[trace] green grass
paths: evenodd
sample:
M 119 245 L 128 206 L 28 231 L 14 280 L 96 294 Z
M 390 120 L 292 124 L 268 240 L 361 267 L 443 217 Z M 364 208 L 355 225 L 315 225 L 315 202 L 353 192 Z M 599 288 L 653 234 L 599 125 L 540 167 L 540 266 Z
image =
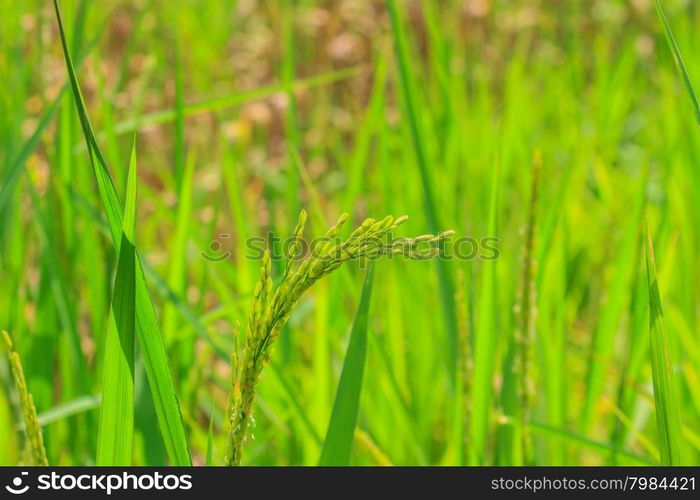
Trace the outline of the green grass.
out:
M 189 465 L 191 461 L 188 445 L 167 356 L 145 280 L 138 255 L 135 249 L 128 248 L 124 250 L 134 252 L 135 270 L 135 297 L 133 301 L 134 310 L 128 312 L 136 315 L 137 329 L 161 430 L 168 453 L 173 463 L 177 465 Z M 124 240 L 124 213 L 106 163 L 97 143 L 89 120 L 80 88 L 70 55 L 61 19 L 58 1 L 54 0 L 54 5 L 61 35 L 61 42 L 70 81 L 83 133 L 116 252 L 121 256 L 121 244 Z M 131 212 L 129 217 L 136 217 Z M 135 183 L 131 189 L 135 191 Z
M 352 446 L 359 412 L 359 404 L 366 361 L 367 343 L 367 327 L 374 273 L 374 265 L 370 263 L 366 275 L 359 306 L 353 324 L 350 339 L 336 393 L 333 410 L 324 442 L 319 464 L 323 466 L 346 466 L 350 464 Z
M 130 465 L 132 460 L 134 417 L 134 350 L 136 322 L 135 318 L 136 284 L 134 236 L 136 216 L 136 177 L 137 173 L 136 144 L 134 140 L 130 162 L 126 198 L 119 257 L 114 285 L 109 323 L 105 344 L 105 352 L 103 374 L 103 393 L 100 410 L 100 418 L 96 459 L 97 465 L 107 466 Z
M 412 143 L 416 158 L 416 162 L 420 175 L 420 182 L 423 193 L 423 206 L 429 226 L 431 231 L 436 232 L 442 230 L 436 202 L 432 176 L 426 142 L 426 132 L 422 125 L 421 106 L 410 60 L 408 43 L 397 3 L 393 0 L 388 0 L 387 5 L 389 11 L 397 61 L 403 106 L 406 115 Z M 444 328 L 447 338 L 446 343 L 451 377 L 455 377 L 457 366 L 457 334 L 456 315 L 454 301 L 454 288 L 447 264 L 442 260 L 437 260 L 436 264 L 439 283 L 440 295 L 444 318 Z
M 664 324 L 652 239 L 647 229 L 647 249 L 646 256 L 649 293 L 650 335 L 654 396 L 658 437 L 662 465 L 683 465 L 680 410 L 677 398 L 668 339 Z
M 254 423 L 253 407 L 264 368 L 269 364 L 275 345 L 304 293 L 324 277 L 352 261 L 371 266 L 374 260 L 396 258 L 424 260 L 439 255 L 439 245 L 452 235 L 453 231 L 424 235 L 413 238 L 395 238 L 393 232 L 408 219 L 404 216 L 399 217 L 387 216 L 379 221 L 368 217 L 345 239 L 340 238 L 341 231 L 349 216 L 343 213 L 320 239 L 312 240 L 308 249 L 304 249 L 304 233 L 308 214 L 302 209 L 288 247 L 282 247 L 286 261 L 278 285 L 273 285 L 272 258 L 276 251 L 274 246 L 265 250 L 261 260 L 260 277 L 253 291 L 253 301 L 244 335 L 237 335 L 231 358 L 231 391 L 227 413 L 230 419 L 228 450 L 226 458 L 228 465 L 240 465 L 244 448 Z M 347 421 L 357 419 L 357 407 L 363 372 L 366 347 L 366 318 L 371 289 L 371 281 L 367 281 L 363 293 L 351 337 L 349 351 L 339 385 L 340 396 L 337 395 L 321 459 L 325 465 L 347 462 L 354 429 Z
M 474 371 L 471 383 L 471 397 L 469 447 L 469 465 L 480 465 L 488 461 L 487 455 L 493 434 L 492 415 L 493 382 L 500 337 L 498 333 L 496 296 L 497 278 L 497 259 L 484 263 L 483 277 L 479 294 L 480 299 L 478 307 L 473 353 Z M 498 235 L 499 184 L 501 176 L 498 164 L 492 172 L 492 184 L 488 220 L 488 234 Z
M 700 12 L 693 1 L 630 2 L 573 0 L 553 8 L 546 3 L 401 0 L 354 2 L 167 2 L 163 0 L 62 0 L 60 29 L 51 1 L 0 2 L 0 180 L 0 329 L 10 332 L 27 390 L 15 390 L 14 364 L 0 356 L 0 455 L 2 466 L 40 462 L 34 431 L 40 424 L 45 460 L 52 465 L 134 464 L 225 465 L 230 429 L 231 353 L 244 345 L 249 314 L 255 308 L 261 249 L 283 244 L 268 238 L 289 235 L 301 208 L 310 213 L 306 236 L 321 235 L 341 213 L 349 213 L 343 239 L 367 217 L 390 213 L 410 216 L 394 237 L 455 229 L 455 237 L 498 238 L 496 261 L 482 240 L 475 258 L 409 262 L 396 256 L 376 265 L 370 312 L 361 292 L 367 271 L 352 263 L 320 280 L 297 300 L 256 384 L 241 464 L 250 465 L 364 465 L 609 465 L 700 464 L 700 354 L 697 277 L 700 272 L 700 142 L 697 92 Z M 268 275 L 274 285 L 284 282 L 285 261 L 272 259 Z M 138 170 L 128 168 L 134 134 L 138 140 Z M 25 424 L 30 393 L 36 416 Z M 531 166 L 540 151 L 539 182 Z
M 698 124 L 700 124 L 700 104 L 691 79 L 687 69 L 682 55 L 667 19 L 660 0 L 654 0 L 656 9 L 663 26 L 669 46 L 672 51 L 675 62 L 691 102 L 692 107 Z

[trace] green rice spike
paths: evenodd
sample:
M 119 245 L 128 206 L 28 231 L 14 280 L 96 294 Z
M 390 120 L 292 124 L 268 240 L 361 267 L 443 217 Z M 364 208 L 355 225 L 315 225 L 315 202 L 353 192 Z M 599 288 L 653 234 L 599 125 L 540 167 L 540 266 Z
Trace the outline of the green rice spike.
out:
M 10 363 L 14 381 L 15 387 L 19 395 L 28 442 L 30 444 L 34 465 L 41 466 L 48 466 L 48 462 L 44 446 L 42 430 L 38 420 L 36 410 L 32 396 L 29 392 L 27 387 L 23 369 L 19 355 L 13 351 L 13 344 L 8 333 L 3 330 L 2 334 Z
M 367 219 L 356 229 L 346 241 L 333 246 L 330 241 L 337 236 L 348 215 L 343 214 L 324 236 L 325 240 L 316 251 L 316 255 L 307 257 L 294 272 L 286 270 L 274 293 L 270 272 L 271 267 L 269 250 L 265 252 L 259 281 L 254 290 L 252 307 L 244 346 L 237 360 L 237 368 L 234 372 L 229 407 L 229 428 L 226 464 L 239 465 L 249 429 L 253 420 L 252 415 L 255 392 L 262 370 L 269 362 L 275 342 L 294 307 L 303 293 L 317 281 L 340 267 L 347 262 L 364 258 L 374 258 L 390 254 L 394 248 L 392 242 L 379 243 L 376 238 L 386 235 L 389 229 L 406 220 L 405 215 L 396 219 L 389 215 L 377 223 L 374 219 Z M 303 211 L 295 230 L 295 237 L 299 238 L 303 230 L 306 217 Z M 436 236 L 430 234 L 427 242 L 439 241 L 452 232 L 447 231 Z M 336 251 L 339 247 L 347 251 L 337 256 Z

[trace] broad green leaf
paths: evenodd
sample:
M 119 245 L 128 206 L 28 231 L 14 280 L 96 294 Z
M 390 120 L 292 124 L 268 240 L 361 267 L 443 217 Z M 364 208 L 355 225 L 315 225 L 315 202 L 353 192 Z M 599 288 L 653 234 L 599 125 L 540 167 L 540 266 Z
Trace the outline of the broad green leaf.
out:
M 126 207 L 123 223 L 121 246 L 112 300 L 112 304 L 105 347 L 102 394 L 97 451 L 97 464 L 105 466 L 131 466 L 132 455 L 134 420 L 134 354 L 135 318 L 135 254 L 134 243 L 136 188 L 136 157 L 135 141 L 132 150 L 127 186 Z
M 164 442 L 170 459 L 174 465 L 192 465 L 183 421 L 167 356 L 154 309 L 146 283 L 142 265 L 137 251 L 133 250 L 136 271 L 135 284 L 136 297 L 135 302 L 137 328 L 136 330 Z M 77 109 L 106 216 L 116 251 L 120 252 L 123 210 L 113 182 L 102 154 L 96 142 L 95 136 L 88 117 L 79 84 L 67 46 L 64 29 L 57 0 L 54 3 L 65 60 Z
M 366 361 L 368 312 L 370 304 L 373 281 L 374 268 L 370 262 L 365 280 L 359 305 L 355 317 L 330 420 L 320 459 L 319 466 L 349 466 L 353 439 L 358 416 L 361 390 Z

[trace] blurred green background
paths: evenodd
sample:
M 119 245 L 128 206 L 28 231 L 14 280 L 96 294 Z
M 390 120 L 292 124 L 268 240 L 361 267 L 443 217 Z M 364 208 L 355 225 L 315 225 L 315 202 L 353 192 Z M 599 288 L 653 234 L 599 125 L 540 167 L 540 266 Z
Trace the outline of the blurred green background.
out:
M 542 465 L 653 464 L 659 461 L 649 335 L 649 299 L 644 249 L 645 218 L 655 245 L 658 279 L 681 418 L 685 462 L 700 464 L 700 289 L 697 284 L 700 255 L 700 133 L 651 0 L 400 0 L 393 29 L 386 3 L 372 0 L 224 1 L 61 1 L 69 42 L 98 141 L 123 198 L 132 136 L 136 134 L 139 162 L 137 241 L 165 340 L 194 462 L 204 464 L 211 419 L 214 463 L 223 463 L 230 368 L 228 357 L 235 323 L 245 324 L 260 264 L 245 256 L 246 238 L 290 234 L 301 207 L 310 211 L 308 235 L 320 235 L 344 211 L 358 224 L 365 217 L 408 214 L 402 236 L 454 229 L 458 236 L 498 237 L 499 259 L 378 263 L 370 313 L 368 357 L 351 463 L 361 465 L 537 464 Z M 0 2 L 0 328 L 11 332 L 42 422 L 49 463 L 60 465 L 94 464 L 104 344 L 116 261 L 70 91 L 60 94 L 66 75 L 52 4 L 43 0 Z M 253 433 L 243 463 L 254 465 L 310 465 L 318 463 L 364 273 L 353 264 L 316 285 L 293 313 L 259 386 Z M 141 360 L 137 354 L 134 463 L 155 465 L 167 462 Z M 27 463 L 20 412 L 7 361 L 0 359 L 0 465 Z M 697 1 L 669 0 L 663 3 L 693 81 L 700 81 Z M 404 34 L 403 69 L 395 49 L 396 33 Z M 532 185 L 539 186 L 538 202 L 531 204 Z

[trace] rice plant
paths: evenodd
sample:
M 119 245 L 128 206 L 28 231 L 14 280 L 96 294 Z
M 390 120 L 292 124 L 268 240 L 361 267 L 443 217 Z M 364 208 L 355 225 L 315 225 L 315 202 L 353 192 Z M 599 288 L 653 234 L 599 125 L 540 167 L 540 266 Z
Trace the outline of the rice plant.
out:
M 348 214 L 341 215 L 312 250 L 312 254 L 296 265 L 294 259 L 300 250 L 307 217 L 306 211 L 302 210 L 294 232 L 294 241 L 279 284 L 273 291 L 272 269 L 269 249 L 263 255 L 260 276 L 253 294 L 254 299 L 245 334 L 240 347 L 232 356 L 232 388 L 229 405 L 230 431 L 227 459 L 228 465 L 240 465 L 243 446 L 252 420 L 252 411 L 256 390 L 262 370 L 269 363 L 274 345 L 294 308 L 304 292 L 320 279 L 336 270 L 348 262 L 374 260 L 381 257 L 400 255 L 407 258 L 426 258 L 437 254 L 439 249 L 432 246 L 454 233 L 449 230 L 436 235 L 427 234 L 413 238 L 387 239 L 391 232 L 407 220 L 406 216 L 395 218 L 388 216 L 378 221 L 368 218 L 343 241 L 337 241 L 338 235 L 348 218 Z
M 48 465 L 43 439 L 43 435 L 41 427 L 38 421 L 33 398 L 28 390 L 24 373 L 19 355 L 13 351 L 13 343 L 7 332 L 3 331 L 2 334 L 5 347 L 12 371 L 15 387 L 19 396 L 27 440 L 34 465 L 40 466 L 44 466 Z
M 0 4 L 0 218 L 0 329 L 12 333 L 8 356 L 0 356 L 0 465 L 489 465 L 671 465 L 700 463 L 700 323 L 697 278 L 700 268 L 700 153 L 697 47 L 698 2 L 668 0 L 531 2 L 388 0 L 167 2 L 163 0 L 25 0 Z M 406 217 L 369 220 L 371 214 L 410 214 Z

